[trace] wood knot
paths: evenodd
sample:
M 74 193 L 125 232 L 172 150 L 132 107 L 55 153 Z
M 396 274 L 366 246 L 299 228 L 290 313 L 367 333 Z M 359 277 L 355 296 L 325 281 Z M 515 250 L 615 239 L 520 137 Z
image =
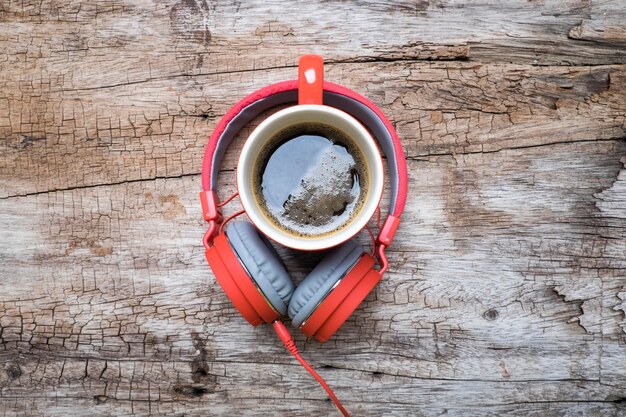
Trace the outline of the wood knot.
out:
M 210 373 L 210 368 L 207 361 L 210 361 L 209 354 L 206 345 L 206 341 L 202 339 L 198 333 L 192 331 L 192 338 L 194 347 L 197 349 L 198 354 L 191 363 L 191 378 L 194 384 L 187 386 L 179 386 L 178 393 L 190 396 L 200 396 L 208 392 L 214 392 L 215 388 L 217 385 L 217 376 Z
M 208 393 L 214 392 L 214 390 L 210 387 L 205 386 L 201 384 L 183 384 L 179 385 L 175 385 L 172 390 L 177 394 L 189 397 L 200 397 Z
M 485 320 L 492 321 L 496 320 L 499 316 L 499 314 L 497 310 L 492 308 L 488 310 L 483 313 L 483 317 Z
M 96 405 L 97 405 L 105 403 L 108 399 L 109 398 L 105 395 L 96 395 L 95 397 L 94 395 L 94 399 L 96 403 Z
M 11 364 L 6 369 L 8 377 L 13 380 L 18 379 L 22 374 L 21 368 L 20 368 L 18 364 Z
M 170 14 L 171 24 L 174 34 L 183 39 L 202 44 L 208 44 L 211 39 L 211 33 L 209 29 L 209 22 L 211 19 L 211 10 L 206 0 L 197 1 L 191 0 L 182 0 L 172 8 Z

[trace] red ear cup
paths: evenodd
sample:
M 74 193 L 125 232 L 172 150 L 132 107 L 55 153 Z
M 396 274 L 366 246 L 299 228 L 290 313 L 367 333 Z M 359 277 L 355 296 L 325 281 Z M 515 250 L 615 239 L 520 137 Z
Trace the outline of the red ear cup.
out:
M 216 279 L 234 305 L 248 322 L 254 326 L 264 323 L 271 323 L 279 318 L 279 313 L 274 310 L 264 297 L 235 254 L 225 234 L 221 233 L 215 237 L 211 247 L 206 250 L 205 255 Z
M 342 325 L 359 305 L 374 288 L 381 279 L 379 272 L 373 269 L 375 262 L 370 254 L 364 254 L 354 266 L 350 269 L 333 290 L 329 293 L 315 310 L 300 327 L 304 334 L 309 338 L 314 336 L 319 342 L 326 342 Z

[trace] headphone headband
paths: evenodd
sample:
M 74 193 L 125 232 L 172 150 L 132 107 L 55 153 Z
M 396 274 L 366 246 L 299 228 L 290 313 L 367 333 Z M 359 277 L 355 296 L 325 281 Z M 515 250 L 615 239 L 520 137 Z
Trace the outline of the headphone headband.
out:
M 381 111 L 373 103 L 357 93 L 337 84 L 324 82 L 323 103 L 344 111 L 355 118 L 371 131 L 387 158 L 391 181 L 391 192 L 389 210 L 389 214 L 397 218 L 402 214 L 405 205 L 407 193 L 407 168 L 403 150 L 396 132 L 391 124 Z M 248 123 L 264 111 L 277 105 L 296 104 L 298 100 L 298 80 L 292 80 L 269 85 L 250 94 L 241 100 L 226 113 L 219 122 L 211 136 L 204 155 L 202 167 L 202 184 L 203 190 L 214 190 L 217 185 L 217 176 L 221 162 L 226 150 L 239 131 Z

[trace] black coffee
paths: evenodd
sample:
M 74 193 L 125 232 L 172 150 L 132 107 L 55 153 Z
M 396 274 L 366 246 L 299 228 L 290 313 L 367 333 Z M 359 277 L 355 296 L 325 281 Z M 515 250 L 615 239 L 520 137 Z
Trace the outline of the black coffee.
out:
M 364 156 L 352 139 L 337 129 L 321 124 L 303 124 L 290 127 L 280 132 L 269 141 L 262 149 L 253 170 L 253 184 L 255 197 L 269 219 L 278 227 L 296 236 L 319 236 L 329 234 L 345 226 L 360 210 L 366 197 L 368 176 Z

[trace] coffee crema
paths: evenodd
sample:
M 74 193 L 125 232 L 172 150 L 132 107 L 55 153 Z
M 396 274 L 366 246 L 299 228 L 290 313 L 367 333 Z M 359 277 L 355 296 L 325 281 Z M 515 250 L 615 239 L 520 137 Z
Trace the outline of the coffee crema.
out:
M 363 153 L 350 137 L 338 129 L 323 124 L 307 123 L 288 127 L 272 137 L 262 148 L 253 168 L 252 180 L 255 199 L 268 219 L 276 226 L 290 234 L 301 237 L 319 237 L 331 234 L 344 228 L 360 212 L 368 192 L 368 171 Z

